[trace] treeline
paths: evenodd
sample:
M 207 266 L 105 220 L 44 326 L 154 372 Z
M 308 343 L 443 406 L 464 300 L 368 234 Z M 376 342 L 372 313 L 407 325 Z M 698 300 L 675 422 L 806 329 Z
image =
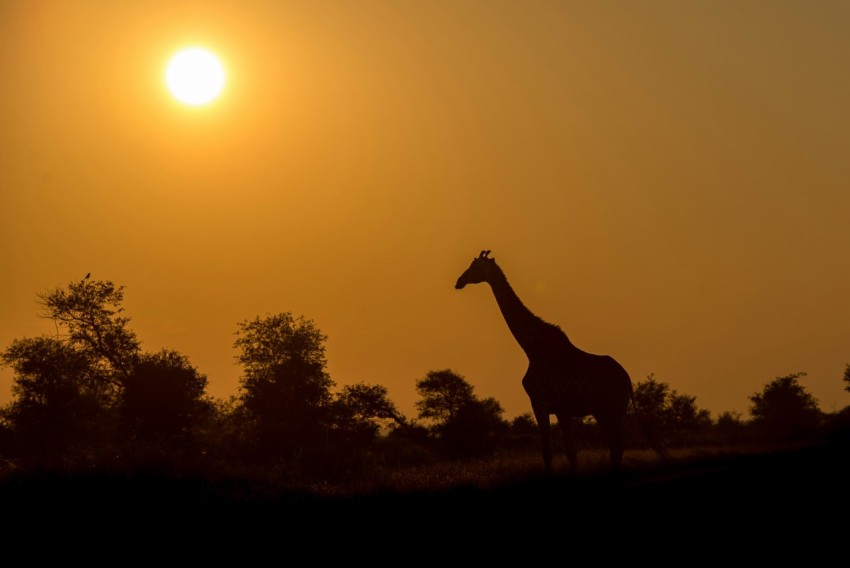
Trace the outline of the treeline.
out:
M 450 369 L 429 371 L 415 383 L 418 396 L 415 419 L 400 414 L 383 385 L 362 383 L 338 387 L 326 371 L 325 336 L 312 320 L 283 313 L 238 322 L 234 345 L 242 372 L 238 394 L 225 401 L 207 394 L 207 379 L 186 356 L 174 350 L 144 351 L 123 310 L 124 287 L 87 278 L 38 296 L 46 317 L 55 321 L 57 335 L 17 339 L 0 354 L 0 363 L 13 370 L 12 401 L 0 410 L 0 469 L 144 471 L 234 474 L 259 471 L 270 472 L 282 480 L 337 479 L 366 474 L 370 469 L 486 455 L 501 451 L 539 448 L 537 427 L 530 412 L 507 421 L 501 404 L 493 398 L 479 398 L 465 377 Z M 636 384 L 634 411 L 650 418 L 670 446 L 723 445 L 847 434 L 850 410 L 825 414 L 800 382 L 804 372 L 773 379 L 750 397 L 751 419 L 727 411 L 714 419 L 708 411 L 697 407 L 695 397 L 680 394 L 652 375 Z M 592 421 L 584 420 L 576 431 L 582 448 L 603 445 Z M 629 447 L 640 446 L 641 438 L 632 432 Z M 850 364 L 842 378 L 850 392 Z

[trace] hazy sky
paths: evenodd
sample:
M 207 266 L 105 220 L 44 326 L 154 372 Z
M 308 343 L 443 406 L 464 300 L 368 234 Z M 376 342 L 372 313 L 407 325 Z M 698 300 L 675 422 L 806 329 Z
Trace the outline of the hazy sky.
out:
M 615 356 L 638 382 L 651 373 L 716 416 L 725 410 L 747 413 L 750 397 L 774 377 L 806 371 L 801 382 L 828 412 L 850 404 L 842 379 L 850 349 L 850 1 L 721 1 L 334 1 L 0 1 L 0 349 L 17 339 L 55 331 L 38 315 L 37 294 L 85 276 L 126 285 L 125 306 L 145 350 L 178 349 L 209 379 L 209 394 L 224 398 L 237 393 L 240 372 L 232 345 L 238 321 L 286 311 L 312 319 L 325 334 L 329 373 L 337 384 L 383 384 L 402 412 L 415 418 L 415 381 L 431 370 L 451 368 L 471 381 L 479 397 L 495 397 L 511 418 L 531 409 L 520 383 L 527 361 L 510 334 L 486 284 L 455 291 L 454 281 L 481 249 L 490 249 L 525 304 L 538 315 L 561 326 L 580 349 Z M 164 86 L 164 68 L 171 54 L 189 44 L 201 44 L 218 53 L 228 73 L 224 94 L 209 107 L 191 109 L 173 100 Z M 0 404 L 11 400 L 11 370 L 0 370 Z

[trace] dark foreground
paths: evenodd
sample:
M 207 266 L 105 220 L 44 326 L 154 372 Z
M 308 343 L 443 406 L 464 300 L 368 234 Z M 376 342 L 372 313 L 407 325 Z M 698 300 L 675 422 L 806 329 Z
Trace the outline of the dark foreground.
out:
M 776 557 L 812 548 L 812 554 L 842 554 L 850 531 L 850 447 L 826 444 L 800 449 L 670 464 L 649 470 L 573 477 L 560 475 L 547 479 L 537 478 L 485 490 L 465 487 L 429 492 L 380 492 L 367 495 L 331 498 L 301 492 L 267 491 L 234 480 L 211 483 L 202 479 L 92 474 L 65 477 L 53 475 L 10 477 L 0 483 L 0 498 L 7 539 L 11 529 L 81 531 L 102 537 L 105 530 L 121 535 L 159 535 L 160 540 L 195 531 L 205 545 L 224 544 L 214 535 L 256 535 L 272 533 L 293 547 L 321 536 L 323 554 L 337 554 L 342 541 L 416 546 L 416 555 L 437 554 L 448 542 L 461 547 L 477 546 L 490 553 L 526 547 L 530 555 L 579 545 L 591 538 L 597 561 L 626 552 L 620 547 L 640 545 L 644 557 L 654 548 L 659 554 L 671 543 L 699 545 L 704 556 L 735 543 L 754 554 Z M 346 549 L 353 555 L 367 555 L 363 549 Z

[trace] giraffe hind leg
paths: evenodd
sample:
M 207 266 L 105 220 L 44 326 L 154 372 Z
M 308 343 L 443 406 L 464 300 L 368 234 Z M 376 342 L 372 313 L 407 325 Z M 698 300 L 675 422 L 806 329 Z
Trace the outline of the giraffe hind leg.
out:
M 611 469 L 615 471 L 619 470 L 622 464 L 622 460 L 624 452 L 623 444 L 621 439 L 615 439 L 610 442 L 610 461 Z
M 624 452 L 624 443 L 625 425 L 623 421 L 617 420 L 605 419 L 599 420 L 597 417 L 597 423 L 602 430 L 609 448 L 610 466 L 613 471 L 619 470 L 621 466 Z
M 565 453 L 568 459 L 572 473 L 576 473 L 578 469 L 578 455 L 572 428 L 571 418 L 568 416 L 564 416 L 558 415 L 558 422 L 562 433 Z

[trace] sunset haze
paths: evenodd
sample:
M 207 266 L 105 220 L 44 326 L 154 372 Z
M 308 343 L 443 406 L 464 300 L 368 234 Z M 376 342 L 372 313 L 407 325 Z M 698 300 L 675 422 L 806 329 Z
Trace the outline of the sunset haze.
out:
M 125 286 L 125 311 L 145 350 L 176 349 L 209 378 L 208 393 L 223 399 L 238 394 L 240 374 L 233 345 L 238 322 L 284 311 L 309 318 L 326 334 L 327 371 L 338 386 L 361 382 L 384 385 L 401 412 L 415 419 L 416 381 L 433 369 L 453 369 L 475 386 L 475 395 L 499 400 L 508 419 L 531 410 L 521 382 L 527 363 L 486 285 L 455 289 L 456 280 L 480 251 L 488 248 L 529 310 L 562 328 L 581 350 L 615 356 L 637 383 L 651 374 L 716 416 L 727 410 L 747 415 L 750 396 L 775 377 L 805 371 L 801 383 L 828 413 L 850 404 L 842 377 L 850 356 L 850 10 L 848 2 L 627 2 L 379 1 L 109 2 L 9 1 L 0 8 L 0 350 L 17 338 L 57 333 L 52 321 L 39 318 L 38 295 L 86 276 Z M 227 71 L 226 89 L 208 105 L 189 108 L 170 96 L 163 76 L 170 57 L 192 44 L 213 50 Z M 13 372 L 1 368 L 0 405 L 12 399 Z

